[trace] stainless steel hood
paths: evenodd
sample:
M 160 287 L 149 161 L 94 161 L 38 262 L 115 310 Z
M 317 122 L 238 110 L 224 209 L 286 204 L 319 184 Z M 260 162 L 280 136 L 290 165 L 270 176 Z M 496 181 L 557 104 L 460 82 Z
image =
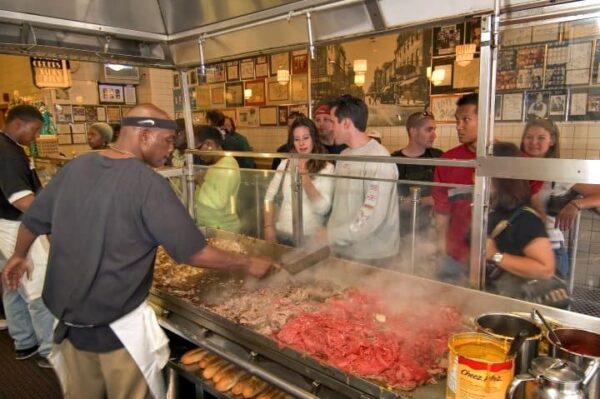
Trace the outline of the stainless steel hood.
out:
M 314 40 L 316 44 L 351 37 L 368 35 L 450 19 L 492 12 L 494 0 L 435 0 L 428 2 L 417 0 L 126 0 L 62 0 L 58 2 L 35 0 L 0 0 L 0 52 L 33 55 L 53 56 L 104 62 L 120 62 L 173 68 L 199 64 L 198 39 L 204 38 L 206 62 L 292 47 L 306 46 L 308 39 L 306 13 L 311 12 Z M 502 0 L 503 10 L 538 7 L 557 2 L 550 0 Z

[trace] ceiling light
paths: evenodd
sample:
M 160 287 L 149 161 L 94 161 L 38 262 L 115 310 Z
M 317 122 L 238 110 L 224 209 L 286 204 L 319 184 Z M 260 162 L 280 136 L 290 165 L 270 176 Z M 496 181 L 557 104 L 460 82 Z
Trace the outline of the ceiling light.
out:
M 354 82 L 357 86 L 361 87 L 364 85 L 365 81 L 365 75 L 363 74 L 355 74 L 354 78 Z
M 112 70 L 117 72 L 127 68 L 129 68 L 130 67 L 126 65 L 116 64 L 106 64 L 107 67 Z

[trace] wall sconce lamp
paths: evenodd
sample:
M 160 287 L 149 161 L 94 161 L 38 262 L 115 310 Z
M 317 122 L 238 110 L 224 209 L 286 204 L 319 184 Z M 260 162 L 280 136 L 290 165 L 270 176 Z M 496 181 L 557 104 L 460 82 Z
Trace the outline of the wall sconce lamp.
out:
M 289 70 L 285 69 L 278 69 L 277 72 L 277 82 L 281 85 L 285 85 L 289 82 L 290 78 L 290 74 Z
M 245 89 L 244 92 L 244 100 L 245 98 L 247 100 L 251 98 L 253 93 L 252 94 L 252 89 Z
M 476 45 L 472 43 L 468 44 L 460 45 L 455 46 L 457 64 L 462 67 L 467 66 L 473 60 L 476 49 Z

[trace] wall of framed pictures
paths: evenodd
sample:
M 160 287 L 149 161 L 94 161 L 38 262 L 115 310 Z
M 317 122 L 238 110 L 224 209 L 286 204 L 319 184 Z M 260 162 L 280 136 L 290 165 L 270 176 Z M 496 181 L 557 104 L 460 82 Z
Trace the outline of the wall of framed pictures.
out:
M 223 62 L 206 66 L 206 74 L 202 75 L 200 68 L 194 68 L 188 72 L 191 108 L 194 124 L 203 124 L 205 112 L 210 109 L 218 109 L 235 120 L 239 127 L 251 128 L 258 127 L 287 126 L 287 116 L 291 109 L 300 108 L 308 110 L 308 52 L 304 49 Z M 173 88 L 175 116 L 182 117 L 183 99 L 179 73 L 175 72 L 173 76 Z M 290 81 L 281 85 L 277 80 L 277 72 L 280 68 L 290 71 Z M 244 98 L 244 91 L 249 89 L 253 92 L 249 98 Z
M 582 20 L 526 27 L 502 31 L 497 74 L 496 113 L 496 122 L 515 122 L 524 121 L 531 117 L 547 118 L 559 122 L 600 120 L 600 29 L 595 18 Z

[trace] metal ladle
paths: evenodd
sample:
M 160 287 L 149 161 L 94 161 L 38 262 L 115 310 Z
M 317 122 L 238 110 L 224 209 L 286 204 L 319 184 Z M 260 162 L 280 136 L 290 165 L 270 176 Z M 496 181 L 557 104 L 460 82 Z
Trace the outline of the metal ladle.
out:
M 563 346 L 559 338 L 552 328 L 550 326 L 546 320 L 542 315 L 537 309 L 533 309 L 533 314 L 539 318 L 541 320 L 545 327 L 548 331 L 550 338 L 559 346 Z

